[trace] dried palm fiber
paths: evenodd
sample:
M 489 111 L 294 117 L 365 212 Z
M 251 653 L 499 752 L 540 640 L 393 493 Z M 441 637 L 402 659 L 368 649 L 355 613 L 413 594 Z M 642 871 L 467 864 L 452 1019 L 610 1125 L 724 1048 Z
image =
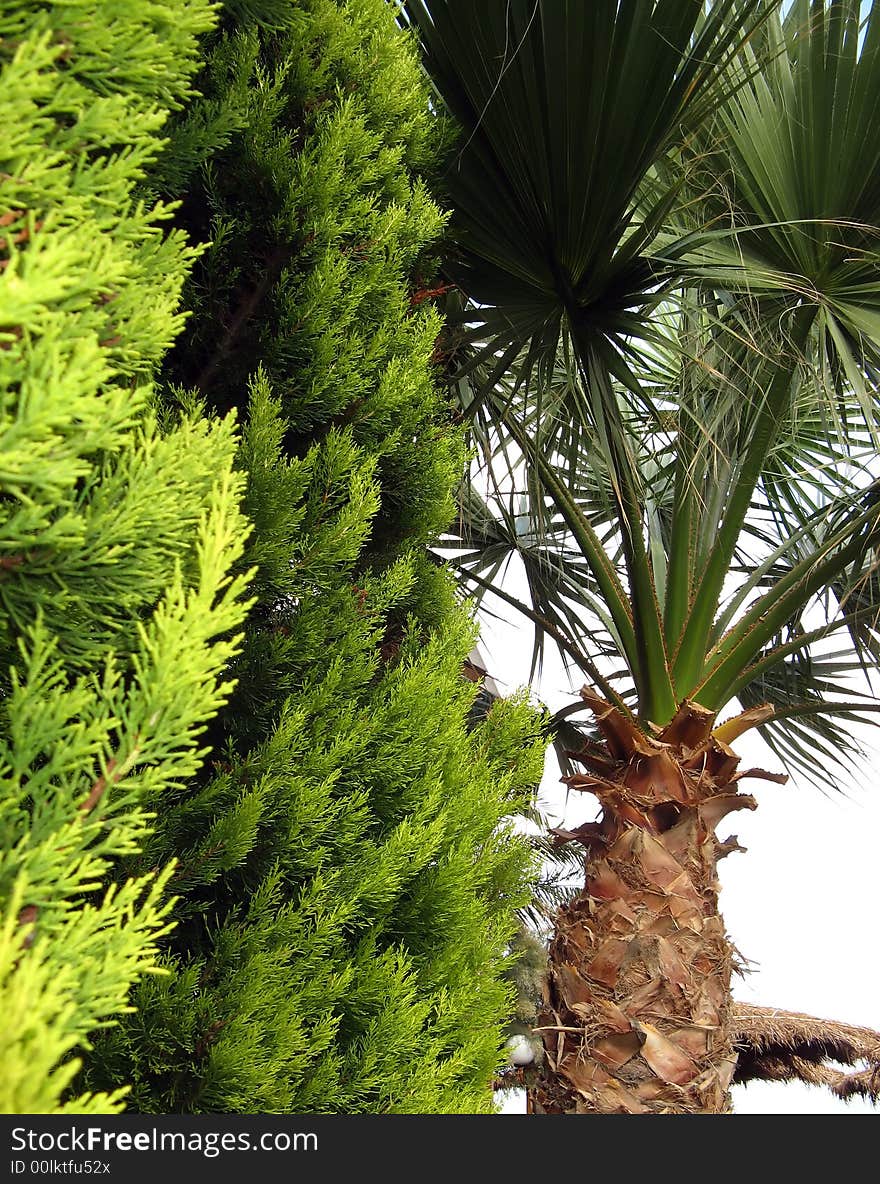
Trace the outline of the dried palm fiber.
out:
M 734 1040 L 739 1056 L 734 1081 L 742 1084 L 756 1080 L 785 1081 L 796 1080 L 829 1088 L 835 1095 L 844 1099 L 859 1095 L 875 1102 L 880 1101 L 880 1034 L 870 1029 L 817 1018 L 805 1014 L 735 1002 L 731 1025 Z M 848 1072 L 825 1063 L 829 1061 L 848 1066 L 852 1071 Z

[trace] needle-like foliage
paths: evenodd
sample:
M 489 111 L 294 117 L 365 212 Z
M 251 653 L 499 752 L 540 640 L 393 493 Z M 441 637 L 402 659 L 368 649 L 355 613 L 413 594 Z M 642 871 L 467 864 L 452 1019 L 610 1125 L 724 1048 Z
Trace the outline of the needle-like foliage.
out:
M 421 179 L 437 151 L 437 135 L 415 53 L 384 0 L 298 0 L 285 6 L 230 5 L 206 51 L 200 98 L 181 115 L 167 156 L 146 183 L 184 198 L 178 218 L 196 242 L 209 242 L 186 295 L 193 314 L 164 371 L 169 383 L 196 387 L 217 410 L 241 406 L 245 423 L 238 463 L 246 482 L 245 509 L 255 525 L 245 560 L 255 566 L 255 604 L 235 671 L 237 691 L 210 731 L 210 764 L 168 800 L 148 848 L 129 872 L 175 858 L 176 928 L 162 944 L 167 977 L 142 983 L 131 997 L 137 1011 L 97 1042 L 84 1076 L 95 1089 L 131 1082 L 130 1106 L 145 1112 L 352 1113 L 492 1111 L 491 1088 L 512 1007 L 508 944 L 533 877 L 531 849 L 511 825 L 541 774 L 540 720 L 521 697 L 471 719 L 476 686 L 461 675 L 475 632 L 456 604 L 450 581 L 426 556 L 426 547 L 451 518 L 463 444 L 433 383 L 429 362 L 441 323 L 424 295 L 431 252 L 444 220 Z
M 161 424 L 150 407 L 155 367 L 182 325 L 175 307 L 194 255 L 179 232 L 165 233 L 169 211 L 137 202 L 134 189 L 162 146 L 159 134 L 170 107 L 182 103 L 197 62 L 197 37 L 213 23 L 209 6 L 195 2 L 171 19 L 166 4 L 117 4 L 112 22 L 87 3 L 7 5 L 0 15 L 0 537 L 0 1106 L 4 1113 L 103 1112 L 122 1109 L 126 1081 L 101 1094 L 83 1093 L 75 1078 L 96 1031 L 126 1012 L 132 984 L 158 968 L 159 942 L 173 925 L 166 888 L 174 867 L 165 859 L 128 878 L 117 875 L 122 860 L 143 849 L 166 795 L 193 776 L 201 764 L 200 736 L 231 690 L 229 671 L 244 613 L 241 557 L 248 528 L 239 507 L 244 481 L 232 470 L 236 444 L 232 419 L 210 424 L 194 414 Z

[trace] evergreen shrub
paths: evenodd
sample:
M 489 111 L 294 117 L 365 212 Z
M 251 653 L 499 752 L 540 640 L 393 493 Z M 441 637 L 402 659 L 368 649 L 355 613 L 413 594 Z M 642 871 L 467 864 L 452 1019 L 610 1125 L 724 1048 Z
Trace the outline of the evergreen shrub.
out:
M 195 392 L 219 413 L 241 407 L 245 423 L 238 463 L 246 482 L 245 508 L 254 525 L 244 562 L 257 568 L 246 642 L 234 664 L 235 694 L 210 729 L 211 759 L 202 772 L 169 796 L 145 852 L 126 865 L 127 876 L 174 859 L 175 929 L 163 939 L 165 977 L 143 980 L 131 996 L 137 1010 L 100 1037 L 85 1074 L 92 1089 L 132 1083 L 131 1106 L 147 1112 L 488 1112 L 511 1003 L 505 972 L 516 909 L 528 900 L 533 870 L 529 845 L 513 833 L 512 818 L 528 801 L 543 767 L 539 720 L 522 699 L 499 703 L 475 728 L 467 720 L 476 689 L 460 675 L 475 632 L 426 548 L 453 515 L 452 490 L 463 465 L 462 439 L 432 381 L 431 356 L 441 324 L 424 292 L 443 219 L 424 183 L 441 147 L 413 49 L 384 0 L 298 0 L 289 4 L 230 4 L 209 40 L 197 98 L 178 118 L 169 150 L 146 182 L 155 194 L 183 201 L 176 219 L 193 243 L 206 244 L 184 296 L 192 313 L 163 370 L 169 391 Z

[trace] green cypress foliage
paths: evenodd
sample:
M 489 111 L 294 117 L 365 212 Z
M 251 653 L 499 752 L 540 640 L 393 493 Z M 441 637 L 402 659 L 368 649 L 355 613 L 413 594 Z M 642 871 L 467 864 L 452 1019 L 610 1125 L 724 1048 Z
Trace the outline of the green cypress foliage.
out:
M 440 323 L 418 290 L 443 219 L 418 178 L 439 148 L 414 55 L 385 0 L 298 0 L 287 5 L 229 5 L 198 83 L 203 95 L 179 120 L 171 148 L 149 182 L 161 193 L 184 196 L 180 222 L 196 242 L 212 240 L 189 285 L 190 320 L 167 365 L 168 382 L 195 391 L 221 411 L 240 404 L 248 411 L 239 463 L 246 476 L 256 597 L 231 703 L 212 728 L 211 771 L 170 796 L 145 855 L 128 869 L 132 874 L 175 857 L 176 928 L 164 941 L 169 976 L 142 981 L 132 996 L 137 1012 L 103 1035 L 88 1065 L 87 1082 L 98 1089 L 132 1082 L 131 1106 L 149 1112 L 473 1112 L 493 1109 L 490 1087 L 513 1000 L 503 976 L 517 908 L 528 900 L 532 870 L 529 846 L 510 829 L 542 771 L 541 723 L 522 700 L 498 703 L 476 727 L 468 722 L 476 688 L 460 676 L 474 630 L 455 604 L 449 582 L 425 557 L 426 543 L 448 523 L 463 450 L 431 382 L 430 359 Z
M 150 0 L 96 6 L 88 0 L 65 0 L 64 4 L 18 3 L 0 9 L 0 630 L 0 1108 L 5 1113 L 119 1110 L 124 1090 L 89 1096 L 72 1084 L 91 1033 L 126 1009 L 130 985 L 157 967 L 158 942 L 174 923 L 166 888 L 173 869 L 166 861 L 146 865 L 132 879 L 113 872 L 143 846 L 163 795 L 189 781 L 200 765 L 199 739 L 206 722 L 228 695 L 244 578 L 228 574 L 240 562 L 248 527 L 239 508 L 244 479 L 233 469 L 236 441 L 231 420 L 209 425 L 193 413 L 161 426 L 150 408 L 153 371 L 183 322 L 174 311 L 194 255 L 180 231 L 164 232 L 169 210 L 136 201 L 133 190 L 162 147 L 158 135 L 170 108 L 183 101 L 197 63 L 198 37 L 213 24 L 211 10 L 199 0 L 176 12 Z

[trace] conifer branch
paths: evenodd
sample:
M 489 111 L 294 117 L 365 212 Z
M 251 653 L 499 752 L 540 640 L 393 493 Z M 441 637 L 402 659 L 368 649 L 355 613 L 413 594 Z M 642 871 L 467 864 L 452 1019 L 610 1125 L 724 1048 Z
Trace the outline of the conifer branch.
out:
M 256 313 L 270 288 L 277 280 L 283 268 L 293 255 L 293 247 L 285 242 L 277 245 L 268 259 L 260 280 L 250 293 L 243 297 L 222 338 L 214 350 L 211 359 L 196 378 L 195 386 L 202 395 L 206 394 L 222 365 L 233 351 L 240 335 Z

